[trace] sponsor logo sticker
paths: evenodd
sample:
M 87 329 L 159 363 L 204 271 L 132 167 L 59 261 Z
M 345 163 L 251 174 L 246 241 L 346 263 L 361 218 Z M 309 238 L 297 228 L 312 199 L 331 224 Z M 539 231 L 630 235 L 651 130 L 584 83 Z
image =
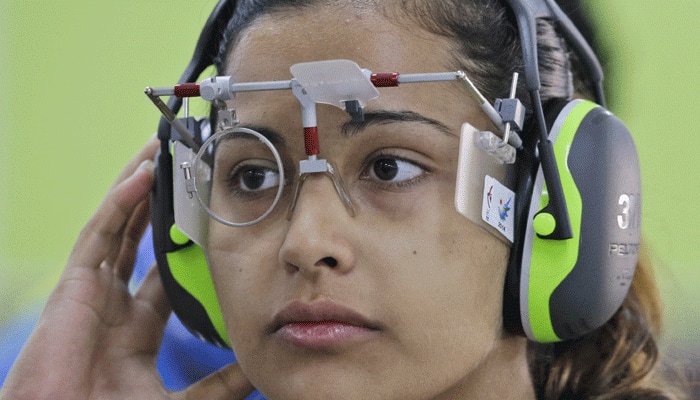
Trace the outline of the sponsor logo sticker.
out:
M 515 196 L 514 192 L 509 189 L 494 178 L 486 175 L 485 178 L 483 202 L 482 203 L 482 219 L 500 232 L 511 242 L 513 242 L 514 230 L 514 210 Z

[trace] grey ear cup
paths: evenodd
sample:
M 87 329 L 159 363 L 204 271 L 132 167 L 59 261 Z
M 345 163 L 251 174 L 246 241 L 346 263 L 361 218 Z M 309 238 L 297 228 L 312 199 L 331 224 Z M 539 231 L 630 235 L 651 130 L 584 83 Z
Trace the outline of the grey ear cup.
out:
M 521 193 L 516 225 L 517 238 L 512 251 L 510 269 L 507 278 L 504 313 L 506 324 L 516 331 L 520 330 L 533 340 L 546 342 L 570 339 L 580 336 L 604 324 L 617 310 L 628 292 L 635 269 L 640 238 L 641 186 L 637 153 L 629 131 L 619 119 L 603 108 L 587 101 L 577 100 L 554 105 L 550 137 L 555 143 L 555 151 L 574 231 L 574 238 L 563 241 L 544 240 L 538 232 L 536 216 L 547 200 L 546 187 L 534 157 L 522 166 L 518 186 Z
M 574 268 L 552 294 L 550 301 L 553 329 L 561 338 L 570 338 L 578 336 L 604 324 L 618 309 L 628 292 L 636 266 L 641 233 L 641 182 L 638 156 L 633 140 L 626 126 L 614 115 L 601 107 L 594 107 L 583 119 L 578 128 L 567 158 L 567 164 L 582 199 L 581 231 L 578 260 Z

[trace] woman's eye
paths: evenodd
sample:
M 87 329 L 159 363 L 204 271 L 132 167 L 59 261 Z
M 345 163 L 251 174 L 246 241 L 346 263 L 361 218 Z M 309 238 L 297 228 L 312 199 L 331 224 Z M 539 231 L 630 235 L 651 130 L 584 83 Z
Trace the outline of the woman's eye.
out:
M 275 187 L 279 185 L 279 175 L 278 171 L 269 168 L 258 166 L 244 166 L 236 169 L 232 176 L 232 180 L 231 184 L 239 190 L 246 192 L 260 191 Z
M 384 182 L 402 182 L 409 181 L 418 177 L 424 173 L 423 168 L 411 162 L 395 157 L 382 157 L 377 159 L 371 164 L 368 172 L 369 178 Z

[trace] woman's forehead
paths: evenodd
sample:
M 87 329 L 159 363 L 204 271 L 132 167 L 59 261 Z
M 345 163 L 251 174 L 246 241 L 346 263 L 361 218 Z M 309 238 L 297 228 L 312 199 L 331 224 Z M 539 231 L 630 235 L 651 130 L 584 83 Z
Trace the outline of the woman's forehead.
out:
M 229 56 L 226 74 L 234 76 L 235 81 L 290 79 L 289 66 L 298 63 L 334 59 L 348 59 L 357 62 L 361 67 L 376 71 L 398 71 L 408 73 L 445 70 L 452 60 L 447 39 L 416 28 L 410 29 L 388 20 L 379 13 L 361 13 L 351 7 L 339 7 L 322 6 L 318 8 L 310 8 L 298 13 L 266 15 L 259 18 L 243 32 Z
M 452 71 L 454 67 L 448 67 L 454 58 L 449 51 L 451 47 L 446 38 L 435 35 L 418 28 L 410 29 L 387 19 L 380 13 L 359 13 L 355 8 L 322 6 L 297 13 L 265 15 L 259 18 L 243 31 L 229 57 L 226 73 L 238 82 L 285 80 L 292 78 L 290 68 L 293 64 L 336 59 L 352 60 L 360 66 L 375 73 L 396 72 L 403 74 Z M 476 126 L 485 126 L 486 119 L 460 85 L 455 82 L 405 84 L 395 88 L 380 88 L 380 97 L 367 103 L 366 111 L 394 111 L 415 113 L 449 127 L 450 132 L 458 132 L 462 123 L 468 121 Z M 293 125 L 301 114 L 286 112 L 300 108 L 298 102 L 291 93 L 273 92 L 239 93 L 231 105 L 238 110 L 241 123 L 273 122 L 277 125 Z M 327 108 L 319 108 L 319 119 L 328 112 Z M 336 115 L 347 117 L 341 110 L 330 110 Z

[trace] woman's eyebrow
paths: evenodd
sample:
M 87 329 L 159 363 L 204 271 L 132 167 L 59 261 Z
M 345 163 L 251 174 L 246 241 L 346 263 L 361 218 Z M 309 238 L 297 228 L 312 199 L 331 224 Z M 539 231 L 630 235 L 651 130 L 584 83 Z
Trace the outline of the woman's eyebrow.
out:
M 426 117 L 416 112 L 410 111 L 396 111 L 376 110 L 364 113 L 364 119 L 360 122 L 347 121 L 341 125 L 341 134 L 346 137 L 351 137 L 363 131 L 369 127 L 393 123 L 418 123 L 432 126 L 442 133 L 454 137 L 454 131 L 440 121 Z M 241 124 L 240 126 L 257 131 L 275 145 L 280 146 L 284 146 L 286 142 L 284 135 L 271 128 L 262 125 L 248 124 Z
M 434 127 L 441 132 L 454 137 L 454 131 L 441 122 L 412 111 L 393 111 L 378 110 L 365 112 L 363 121 L 359 122 L 347 121 L 341 127 L 341 131 L 343 135 L 349 137 L 361 132 L 369 127 L 374 126 L 392 123 L 419 123 L 428 125 Z
M 242 124 L 237 127 L 242 127 L 250 129 L 259 133 L 264 137 L 268 139 L 273 145 L 278 146 L 284 146 L 286 143 L 284 135 L 278 132 L 271 128 L 265 126 L 259 125 L 254 125 Z

